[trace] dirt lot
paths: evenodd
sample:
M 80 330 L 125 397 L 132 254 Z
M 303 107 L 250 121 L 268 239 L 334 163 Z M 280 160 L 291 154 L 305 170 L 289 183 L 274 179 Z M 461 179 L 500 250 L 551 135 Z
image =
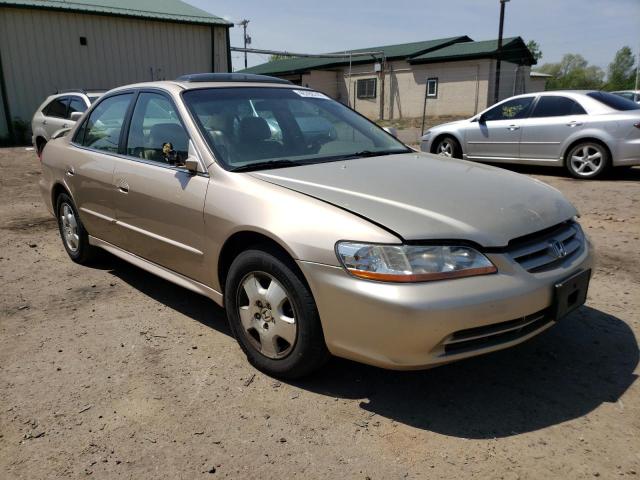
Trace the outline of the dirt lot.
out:
M 222 310 L 207 300 L 108 256 L 93 268 L 77 266 L 66 257 L 54 223 L 41 202 L 37 188 L 40 166 L 34 154 L 18 148 L 0 150 L 0 475 L 2 479 L 75 477 L 118 478 L 342 478 L 369 479 L 440 478 L 640 478 L 640 387 L 637 382 L 639 353 L 636 337 L 640 331 L 640 168 L 603 181 L 582 182 L 563 177 L 558 170 L 519 170 L 558 187 L 581 209 L 584 225 L 597 246 L 599 260 L 587 305 L 532 341 L 506 351 L 423 372 L 390 372 L 335 359 L 317 377 L 291 384 L 269 378 L 250 367 L 228 331 Z

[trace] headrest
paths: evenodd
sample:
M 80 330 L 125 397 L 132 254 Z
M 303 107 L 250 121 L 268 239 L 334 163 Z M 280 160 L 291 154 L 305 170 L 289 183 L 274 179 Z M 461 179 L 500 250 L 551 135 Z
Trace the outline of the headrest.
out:
M 241 120 L 239 128 L 240 138 L 242 142 L 261 141 L 271 138 L 271 131 L 266 120 L 260 117 L 246 117 Z

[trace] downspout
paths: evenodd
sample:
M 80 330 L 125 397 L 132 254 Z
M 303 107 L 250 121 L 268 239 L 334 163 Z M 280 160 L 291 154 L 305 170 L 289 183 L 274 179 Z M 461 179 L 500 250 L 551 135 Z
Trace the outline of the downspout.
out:
M 12 125 L 10 110 L 8 100 L 7 89 L 5 81 L 4 73 L 2 65 L 2 61 L 1 52 L 0 53 L 0 90 L 3 106 L 4 115 L 7 126 L 7 129 L 9 137 L 9 141 L 12 143 L 17 143 L 17 139 L 15 139 L 14 134 L 13 123 Z
M 227 62 L 227 71 L 231 74 L 233 70 L 232 66 L 232 62 L 230 46 L 230 30 L 231 26 L 227 26 L 226 31 L 226 40 Z
M 214 73 L 215 71 L 215 28 L 213 25 L 210 28 L 211 42 L 211 72 Z
M 480 66 L 481 65 L 477 64 L 476 74 L 475 78 L 476 82 L 475 103 L 474 111 L 474 115 L 477 114 L 478 110 L 479 96 L 479 78 Z

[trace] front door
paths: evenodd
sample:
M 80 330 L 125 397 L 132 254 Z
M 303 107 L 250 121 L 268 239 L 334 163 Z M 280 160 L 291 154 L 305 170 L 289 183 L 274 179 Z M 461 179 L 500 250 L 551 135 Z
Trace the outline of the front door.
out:
M 133 93 L 110 96 L 100 102 L 78 130 L 72 142 L 72 146 L 66 159 L 65 170 L 65 179 L 78 209 L 82 221 L 89 234 L 111 243 L 117 243 L 117 237 L 114 224 L 115 220 L 115 210 L 113 204 L 113 174 L 118 151 L 119 141 L 127 110 L 133 98 Z
M 141 92 L 138 97 L 132 116 L 126 144 L 126 157 L 116 158 L 114 173 L 114 199 L 120 247 L 145 259 L 198 281 L 205 281 L 204 252 L 205 248 L 204 229 L 204 204 L 209 178 L 204 174 L 192 175 L 179 164 L 188 156 L 189 138 L 170 99 L 161 93 Z
M 482 114 L 477 121 L 470 122 L 465 131 L 465 142 L 467 158 L 475 160 L 496 161 L 519 159 L 519 145 L 522 133 L 521 126 L 522 120 L 528 115 L 534 96 L 529 97 L 522 97 L 508 100 L 497 105 Z

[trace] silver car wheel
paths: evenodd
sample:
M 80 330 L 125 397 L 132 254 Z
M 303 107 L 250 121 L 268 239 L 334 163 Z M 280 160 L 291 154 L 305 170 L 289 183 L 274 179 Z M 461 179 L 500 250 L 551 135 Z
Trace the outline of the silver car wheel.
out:
M 297 327 L 296 316 L 293 305 L 285 289 L 275 278 L 265 272 L 250 272 L 240 283 L 238 290 L 238 308 L 243 330 L 253 348 L 265 356 L 272 359 L 278 359 L 286 357 L 293 350 L 297 336 Z
M 441 140 L 438 145 L 436 149 L 436 153 L 443 156 L 448 157 L 453 157 L 454 149 L 455 148 L 451 139 L 447 138 Z
M 67 248 L 72 252 L 77 252 L 79 247 L 80 241 L 78 226 L 78 223 L 73 209 L 68 203 L 62 203 L 60 210 L 60 218 L 62 230 L 62 235 Z
M 601 171 L 605 164 L 605 153 L 603 149 L 600 145 L 590 143 L 579 146 L 572 151 L 569 161 L 570 161 L 571 168 L 577 176 L 586 177 L 596 176 Z

